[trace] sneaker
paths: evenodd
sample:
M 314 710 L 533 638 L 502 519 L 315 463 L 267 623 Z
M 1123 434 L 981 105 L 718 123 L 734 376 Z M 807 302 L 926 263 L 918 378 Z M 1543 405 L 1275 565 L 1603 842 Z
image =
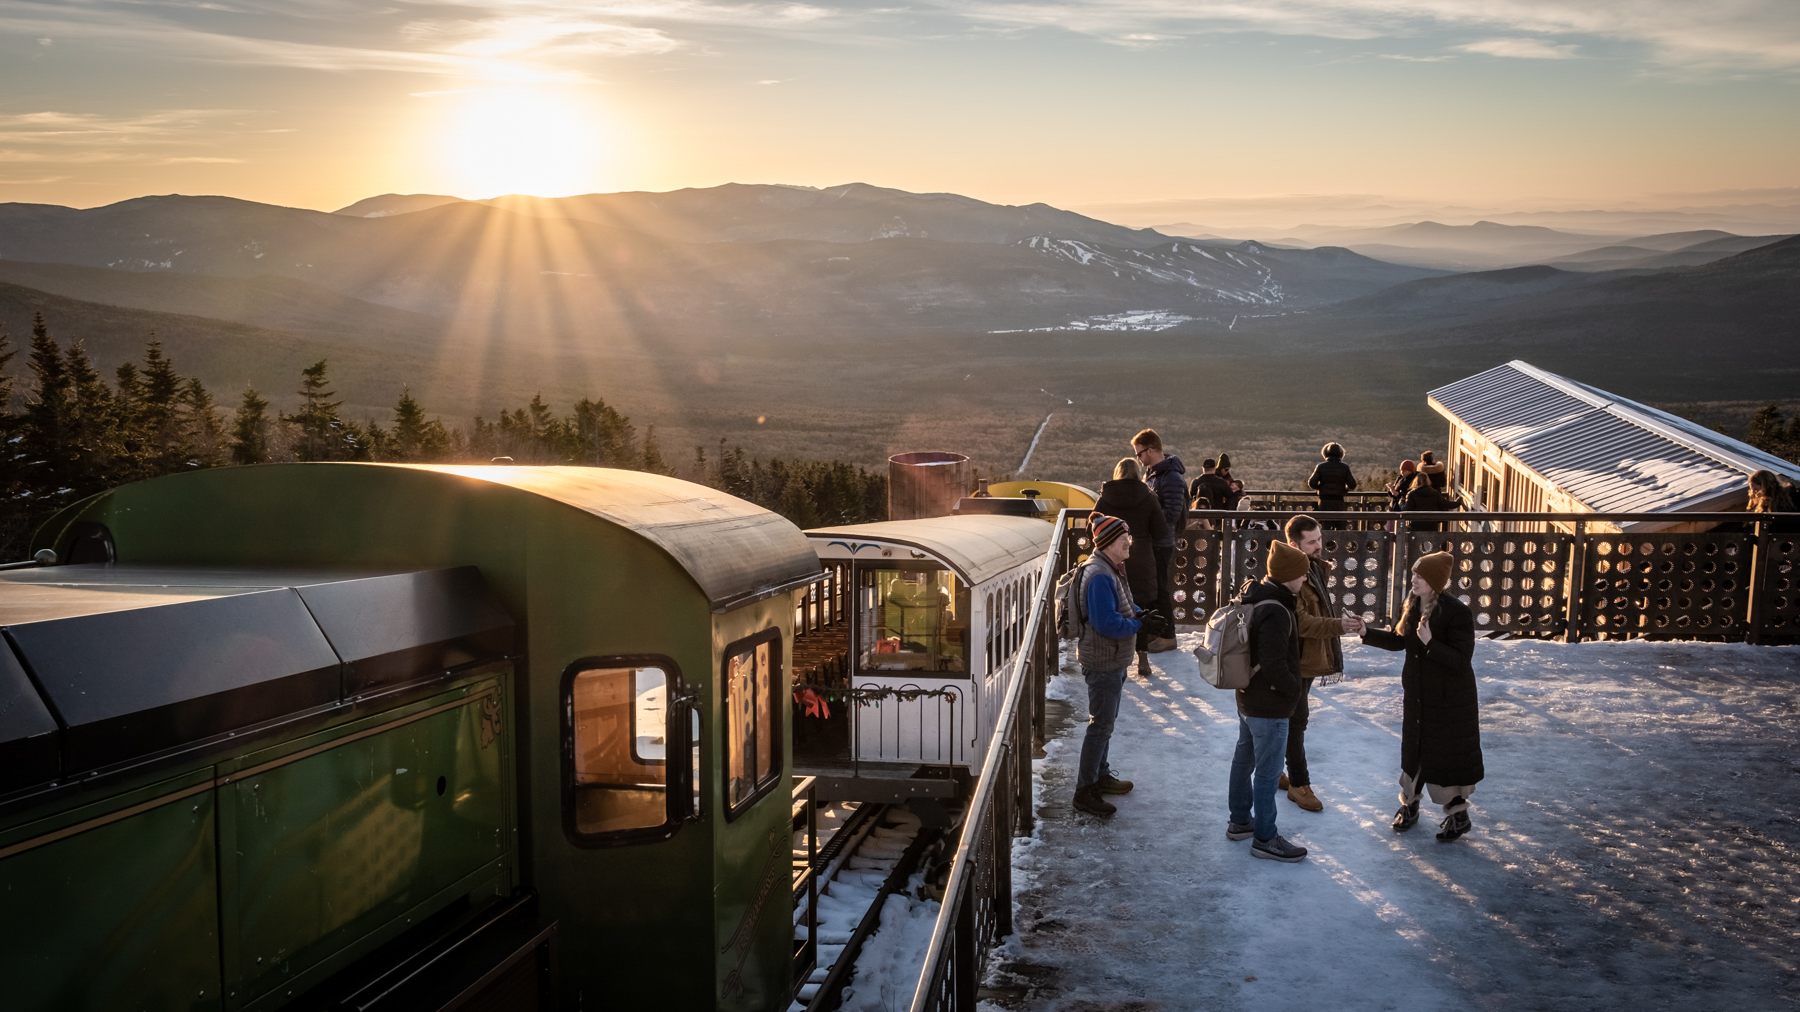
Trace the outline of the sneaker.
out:
M 1447 816 L 1442 823 L 1436 837 L 1439 842 L 1447 843 L 1455 841 L 1472 829 L 1472 822 L 1466 809 Z
M 1228 821 L 1226 836 L 1229 841 L 1236 842 L 1253 837 L 1254 827 L 1252 823 L 1239 823 Z
M 1398 809 L 1391 823 L 1393 830 L 1398 833 L 1405 832 L 1414 826 L 1419 818 L 1419 800 L 1415 801 L 1409 805 L 1404 805 Z
M 1286 863 L 1298 863 L 1304 859 L 1308 852 L 1305 848 L 1294 845 L 1278 835 L 1266 841 L 1260 840 L 1253 842 L 1251 849 L 1252 856 L 1261 859 L 1280 861 Z
M 1316 796 L 1310 786 L 1289 787 L 1287 794 L 1288 798 L 1304 810 L 1311 812 L 1323 812 L 1324 804 Z
M 1076 791 L 1072 805 L 1078 810 L 1102 817 L 1110 817 L 1116 813 L 1116 807 L 1102 798 L 1096 785 Z
M 1168 652 L 1177 649 L 1178 643 L 1174 637 L 1151 638 L 1147 646 L 1147 652 L 1152 653 Z
M 1096 783 L 1095 787 L 1100 794 L 1107 795 L 1122 795 L 1130 793 L 1134 786 L 1133 782 L 1119 779 L 1110 774 L 1106 774 Z
M 1288 775 L 1284 773 L 1279 776 L 1277 787 L 1278 791 L 1286 791 L 1290 790 L 1291 786 L 1290 780 Z

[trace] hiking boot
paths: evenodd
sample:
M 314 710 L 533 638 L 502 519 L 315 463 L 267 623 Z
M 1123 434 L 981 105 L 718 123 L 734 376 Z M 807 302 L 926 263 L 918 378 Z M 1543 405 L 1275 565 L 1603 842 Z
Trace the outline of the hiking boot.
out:
M 1391 823 L 1393 830 L 1398 833 L 1405 832 L 1414 826 L 1419 818 L 1420 802 L 1416 800 L 1409 805 L 1404 805 L 1398 809 Z
M 1254 826 L 1250 823 L 1236 823 L 1228 820 L 1226 835 L 1228 841 L 1237 842 L 1252 837 L 1254 833 Z
M 1105 775 L 1096 783 L 1095 788 L 1100 795 L 1122 795 L 1130 793 L 1134 786 L 1133 782 L 1119 779 L 1109 773 Z
M 1105 818 L 1110 817 L 1116 813 L 1116 807 L 1102 798 L 1099 793 L 1097 786 L 1091 786 L 1076 791 L 1073 801 L 1073 805 L 1077 810 Z
M 1304 810 L 1311 812 L 1323 812 L 1324 805 L 1316 796 L 1310 786 L 1289 787 L 1287 794 L 1288 798 Z
M 1172 651 L 1176 649 L 1179 643 L 1173 636 L 1150 639 L 1146 649 L 1150 653 L 1156 653 Z
M 1436 835 L 1437 840 L 1444 843 L 1453 842 L 1468 832 L 1473 828 L 1469 813 L 1465 810 L 1447 816 L 1441 824 L 1440 830 Z
M 1252 856 L 1261 859 L 1280 861 L 1286 863 L 1298 863 L 1304 859 L 1308 852 L 1306 848 L 1293 845 L 1278 835 L 1268 840 L 1258 840 L 1253 843 L 1251 849 Z
M 1277 789 L 1281 791 L 1288 791 L 1291 787 L 1289 776 L 1285 773 L 1280 775 L 1277 786 Z

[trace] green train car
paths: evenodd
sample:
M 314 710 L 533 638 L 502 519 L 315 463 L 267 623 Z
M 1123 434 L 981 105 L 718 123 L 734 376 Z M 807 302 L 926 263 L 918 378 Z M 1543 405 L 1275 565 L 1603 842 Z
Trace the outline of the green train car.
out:
M 794 977 L 791 758 L 786 740 L 795 590 L 819 578 L 820 564 L 804 535 L 781 517 L 714 490 L 658 475 L 590 468 L 283 464 L 201 471 L 124 486 L 68 508 L 39 530 L 33 549 L 54 549 L 62 564 L 0 572 L 0 970 L 8 1010 L 702 1008 L 767 1012 L 788 1007 Z

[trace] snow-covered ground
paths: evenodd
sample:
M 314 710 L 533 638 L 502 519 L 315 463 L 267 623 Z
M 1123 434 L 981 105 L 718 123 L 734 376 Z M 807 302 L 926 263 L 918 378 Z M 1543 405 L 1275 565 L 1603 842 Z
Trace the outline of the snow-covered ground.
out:
M 1074 716 L 1037 763 L 1039 830 L 1015 846 L 1018 931 L 992 957 L 985 1008 L 1042 1010 L 1539 1009 L 1800 1009 L 1800 649 L 1682 643 L 1477 643 L 1487 777 L 1473 797 L 1474 832 L 1455 844 L 1436 843 L 1434 805 L 1409 834 L 1393 834 L 1399 737 L 1399 657 L 1346 641 L 1347 681 L 1314 689 L 1308 747 L 1315 789 L 1328 808 L 1314 815 L 1278 796 L 1280 833 L 1312 851 L 1302 865 L 1260 861 L 1224 838 L 1226 773 L 1237 730 L 1232 696 L 1200 682 L 1186 633 L 1182 651 L 1155 655 L 1153 678 L 1129 680 L 1111 753 L 1116 770 L 1137 785 L 1109 822 L 1073 813 L 1069 805 L 1085 712 L 1085 687 L 1068 665 L 1050 693 L 1073 703 Z

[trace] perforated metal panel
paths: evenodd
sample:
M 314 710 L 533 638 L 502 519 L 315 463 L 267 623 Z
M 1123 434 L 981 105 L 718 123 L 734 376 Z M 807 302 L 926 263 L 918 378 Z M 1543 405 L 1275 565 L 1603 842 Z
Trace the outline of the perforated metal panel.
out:
M 1405 569 L 1409 574 L 1413 561 L 1431 552 L 1448 551 L 1455 557 L 1451 592 L 1470 606 L 1477 634 L 1503 632 L 1526 638 L 1546 638 L 1561 635 L 1566 625 L 1569 559 L 1573 537 L 1559 533 L 1424 533 L 1410 535 Z M 1396 593 L 1407 594 L 1408 580 L 1402 579 Z
M 1352 610 L 1370 621 L 1382 622 L 1388 618 L 1389 580 L 1392 564 L 1394 534 L 1378 531 L 1325 531 L 1321 557 L 1329 565 L 1328 588 L 1340 610 Z M 1232 596 L 1245 580 L 1261 579 L 1265 574 L 1269 542 L 1284 539 L 1280 531 L 1243 530 L 1230 533 L 1230 564 L 1228 581 L 1220 592 L 1226 597 Z
M 1663 635 L 1691 639 L 1737 638 L 1743 635 L 1748 611 L 1752 542 L 1738 534 L 1594 534 L 1583 536 L 1581 631 L 1584 638 L 1605 639 Z
M 1189 528 L 1177 537 L 1171 575 L 1175 620 L 1178 625 L 1202 626 L 1218 603 L 1220 567 L 1224 537 L 1218 532 L 1195 526 L 1191 520 Z
M 1761 608 L 1762 626 L 1760 640 L 1764 642 L 1791 642 L 1800 639 L 1800 539 L 1790 534 L 1770 536 L 1763 586 L 1764 599 Z

